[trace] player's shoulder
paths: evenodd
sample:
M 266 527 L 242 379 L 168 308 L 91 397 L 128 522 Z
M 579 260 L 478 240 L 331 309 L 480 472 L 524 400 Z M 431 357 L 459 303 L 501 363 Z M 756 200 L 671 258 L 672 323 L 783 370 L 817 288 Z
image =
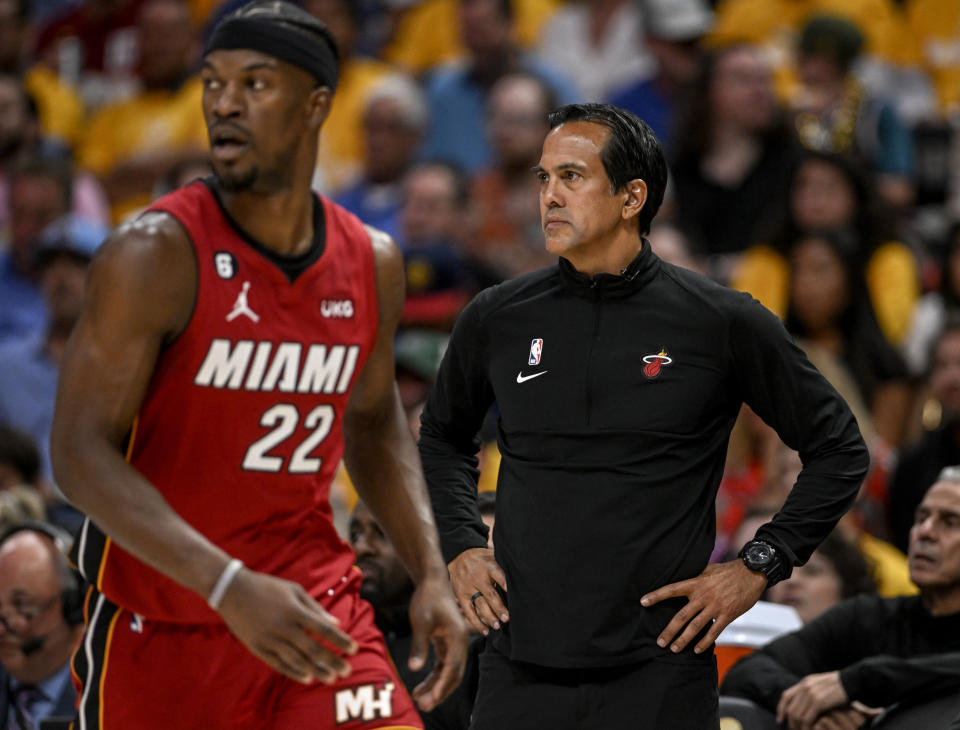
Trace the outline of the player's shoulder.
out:
M 402 254 L 396 242 L 390 234 L 369 224 L 363 223 L 362 225 L 369 239 L 375 257 L 381 257 L 391 260 L 398 260 L 402 261 Z
M 94 300 L 106 295 L 114 307 L 119 301 L 132 308 L 148 303 L 159 311 L 170 312 L 171 331 L 178 329 L 192 310 L 198 275 L 196 255 L 188 234 L 179 221 L 169 213 L 161 211 L 147 211 L 136 218 L 120 225 L 99 248 L 92 262 L 89 289 Z
M 193 261 L 190 238 L 182 223 L 172 213 L 162 210 L 148 210 L 135 218 L 121 224 L 110 234 L 97 252 L 96 260 L 119 260 L 142 265 L 150 262 L 171 264 L 180 259 L 187 261 Z

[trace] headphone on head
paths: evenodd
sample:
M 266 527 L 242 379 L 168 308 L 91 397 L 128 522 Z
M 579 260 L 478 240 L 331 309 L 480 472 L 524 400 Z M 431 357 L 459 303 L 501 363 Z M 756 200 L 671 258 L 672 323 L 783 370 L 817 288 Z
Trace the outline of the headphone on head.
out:
M 76 570 L 71 566 L 67 557 L 74 538 L 69 532 L 55 525 L 37 520 L 25 520 L 7 527 L 0 535 L 0 547 L 15 534 L 28 531 L 39 534 L 49 539 L 57 549 L 56 559 L 61 587 L 61 604 L 63 617 L 68 625 L 73 626 L 83 623 L 83 608 L 85 589 L 84 583 Z

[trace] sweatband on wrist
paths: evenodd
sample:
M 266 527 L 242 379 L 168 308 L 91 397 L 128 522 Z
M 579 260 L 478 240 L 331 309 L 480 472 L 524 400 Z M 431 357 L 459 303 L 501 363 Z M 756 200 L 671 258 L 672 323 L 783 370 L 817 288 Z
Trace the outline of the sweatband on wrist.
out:
M 326 42 L 298 29 L 294 26 L 280 22 L 267 22 L 263 19 L 228 16 L 215 27 L 204 49 L 203 56 L 217 50 L 231 50 L 244 49 L 257 51 L 289 63 L 313 75 L 321 85 L 329 87 L 332 92 L 336 88 L 338 73 L 338 63 L 337 52 Z
M 220 604 L 229 587 L 240 570 L 244 567 L 244 563 L 240 559 L 233 558 L 226 566 L 219 577 L 208 599 L 208 604 L 214 611 L 218 610 Z

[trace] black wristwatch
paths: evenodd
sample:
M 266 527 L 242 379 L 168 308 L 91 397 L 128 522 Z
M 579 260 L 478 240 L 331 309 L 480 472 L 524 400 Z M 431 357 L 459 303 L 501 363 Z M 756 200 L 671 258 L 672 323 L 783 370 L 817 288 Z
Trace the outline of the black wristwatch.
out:
M 766 541 L 754 539 L 746 543 L 738 554 L 748 569 L 765 574 L 769 587 L 784 579 L 787 572 L 782 557 L 774 547 Z

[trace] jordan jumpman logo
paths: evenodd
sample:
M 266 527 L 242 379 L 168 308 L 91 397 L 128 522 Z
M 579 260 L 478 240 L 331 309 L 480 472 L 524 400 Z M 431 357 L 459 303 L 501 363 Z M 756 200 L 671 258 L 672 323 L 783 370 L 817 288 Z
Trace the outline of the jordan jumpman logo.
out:
M 254 322 L 259 322 L 259 316 L 251 310 L 248 304 L 247 295 L 251 285 L 249 281 L 245 281 L 242 286 L 242 290 L 239 294 L 231 312 L 226 317 L 226 321 L 231 321 L 241 315 L 246 315 Z

